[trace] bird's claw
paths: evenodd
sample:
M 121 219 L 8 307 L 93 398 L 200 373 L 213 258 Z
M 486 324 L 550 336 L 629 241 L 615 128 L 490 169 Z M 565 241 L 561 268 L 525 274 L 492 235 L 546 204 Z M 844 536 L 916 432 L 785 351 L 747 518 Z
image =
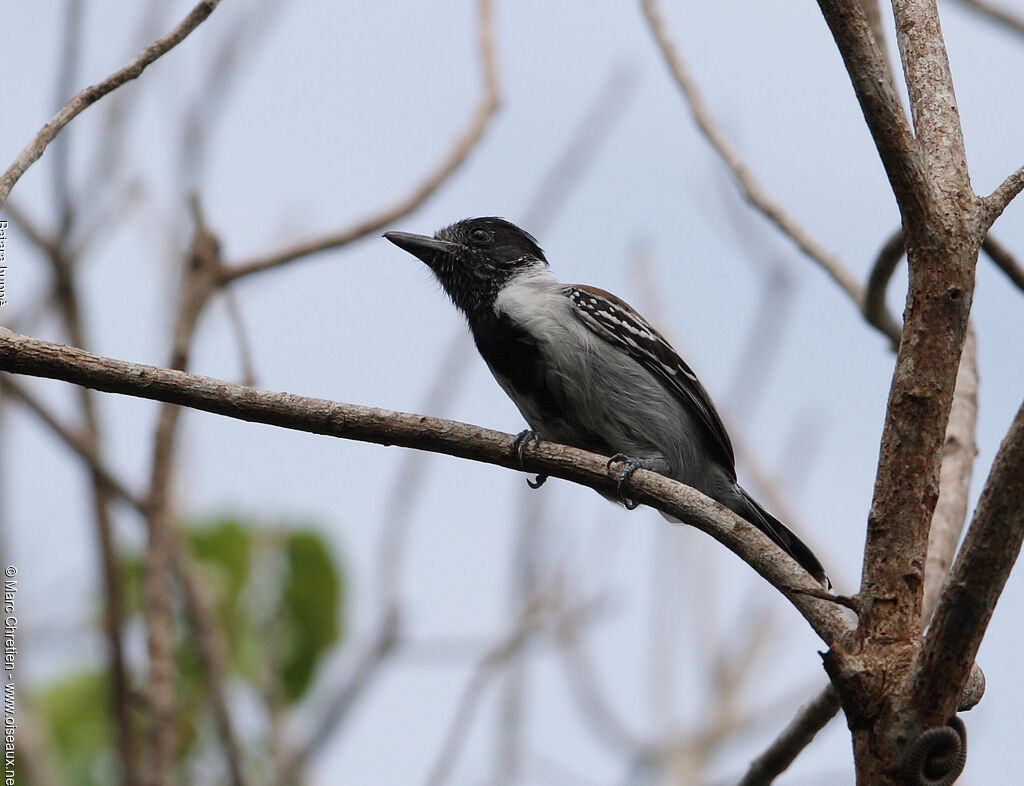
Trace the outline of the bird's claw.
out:
M 606 466 L 610 470 L 613 463 L 623 462 L 624 466 L 617 482 L 617 491 L 623 502 L 627 510 L 635 510 L 640 504 L 627 495 L 627 486 L 632 476 L 637 469 L 645 467 L 643 463 L 640 459 L 621 453 L 617 453 L 609 459 Z
M 519 433 L 516 437 L 513 443 L 513 447 L 516 453 L 520 466 L 524 464 L 524 451 L 531 441 L 539 444 L 542 439 L 541 435 L 536 431 L 530 429 L 526 429 Z
M 513 445 L 515 451 L 521 468 L 524 463 L 524 451 L 531 441 L 535 442 L 539 444 L 542 439 L 541 435 L 536 431 L 528 429 L 519 433 L 515 439 Z M 538 474 L 535 480 L 531 481 L 528 477 L 527 482 L 531 489 L 539 489 L 547 480 L 549 475 L 543 474 Z

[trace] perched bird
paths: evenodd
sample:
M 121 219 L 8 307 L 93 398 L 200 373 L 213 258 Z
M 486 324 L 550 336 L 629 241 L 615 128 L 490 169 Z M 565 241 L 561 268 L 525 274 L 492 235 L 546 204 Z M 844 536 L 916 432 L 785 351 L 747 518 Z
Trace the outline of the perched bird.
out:
M 605 291 L 590 286 L 561 284 L 551 273 L 543 251 L 531 235 L 502 218 L 487 217 L 462 220 L 429 236 L 389 231 L 383 237 L 425 262 L 466 318 L 479 351 L 498 383 L 514 402 L 530 426 L 518 439 L 519 454 L 529 441 L 542 438 L 605 455 L 624 463 L 618 491 L 625 497 L 625 485 L 636 468 L 650 469 L 697 489 L 746 519 L 779 545 L 819 582 L 827 583 L 823 567 L 808 547 L 737 484 L 733 447 L 713 403 L 696 376 L 660 333 L 626 303 Z

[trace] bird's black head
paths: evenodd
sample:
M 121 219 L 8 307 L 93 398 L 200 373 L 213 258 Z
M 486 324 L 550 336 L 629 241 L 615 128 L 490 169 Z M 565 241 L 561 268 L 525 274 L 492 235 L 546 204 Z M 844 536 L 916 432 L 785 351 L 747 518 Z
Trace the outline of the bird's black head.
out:
M 401 232 L 387 232 L 384 237 L 420 259 L 428 265 L 457 307 L 469 316 L 479 309 L 490 307 L 499 291 L 515 277 L 548 267 L 542 250 L 530 234 L 504 219 L 493 217 L 464 219 L 445 228 L 431 237 Z

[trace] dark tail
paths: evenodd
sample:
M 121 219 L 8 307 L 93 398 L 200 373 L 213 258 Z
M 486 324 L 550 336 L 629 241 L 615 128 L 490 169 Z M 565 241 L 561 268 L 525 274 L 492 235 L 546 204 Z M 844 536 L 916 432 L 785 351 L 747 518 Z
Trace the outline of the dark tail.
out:
M 826 588 L 832 587 L 820 562 L 813 553 L 794 533 L 768 512 L 751 496 L 743 488 L 738 487 L 747 510 L 736 511 L 759 529 L 791 556 L 812 576 Z

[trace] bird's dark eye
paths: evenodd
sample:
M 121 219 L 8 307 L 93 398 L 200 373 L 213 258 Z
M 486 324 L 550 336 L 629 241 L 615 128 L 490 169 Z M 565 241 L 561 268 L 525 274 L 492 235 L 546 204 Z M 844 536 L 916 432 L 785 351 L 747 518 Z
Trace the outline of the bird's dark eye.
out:
M 488 230 L 481 228 L 474 228 L 469 234 L 470 240 L 477 244 L 485 244 L 491 241 L 491 234 Z

